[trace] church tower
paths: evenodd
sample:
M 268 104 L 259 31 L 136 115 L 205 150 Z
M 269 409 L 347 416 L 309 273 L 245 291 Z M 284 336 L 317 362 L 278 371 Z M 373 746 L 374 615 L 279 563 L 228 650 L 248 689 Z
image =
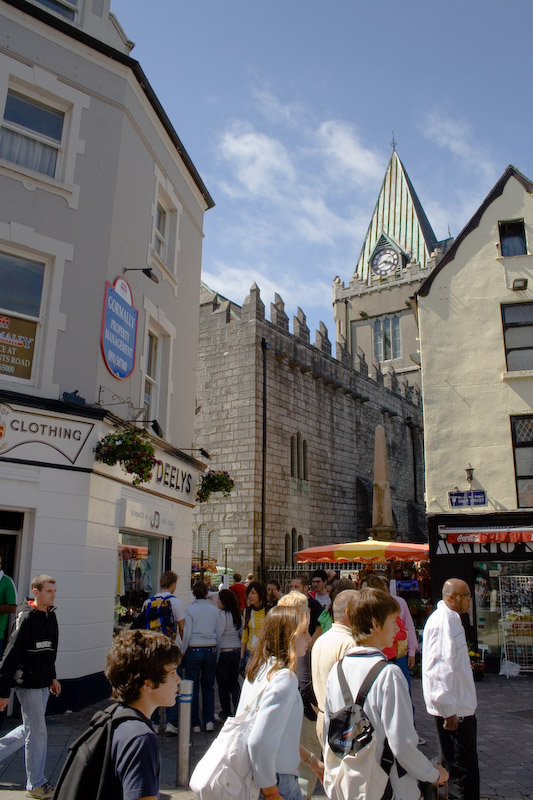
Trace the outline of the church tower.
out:
M 416 323 L 409 299 L 440 260 L 453 240 L 438 241 L 407 173 L 398 155 L 393 140 L 393 149 L 352 279 L 347 287 L 337 276 L 333 283 L 333 306 L 338 340 L 347 349 L 354 367 L 359 365 L 359 356 L 363 355 L 373 376 L 380 372 L 395 372 L 404 383 L 419 384 L 419 359 Z

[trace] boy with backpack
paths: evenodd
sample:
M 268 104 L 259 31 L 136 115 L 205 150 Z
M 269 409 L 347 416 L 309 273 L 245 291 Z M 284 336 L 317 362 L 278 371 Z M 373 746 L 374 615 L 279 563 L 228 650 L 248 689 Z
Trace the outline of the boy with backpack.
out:
M 417 747 L 418 735 L 414 727 L 412 709 L 407 682 L 400 668 L 386 659 L 383 650 L 391 646 L 398 629 L 396 618 L 400 611 L 396 599 L 379 589 L 363 589 L 353 593 L 346 613 L 355 643 L 331 671 L 327 681 L 324 728 L 325 752 L 324 788 L 330 800 L 343 800 L 363 796 L 369 800 L 393 799 L 418 800 L 421 792 L 418 783 L 442 784 L 448 780 L 448 772 L 439 764 L 433 765 Z
M 162 633 L 172 639 L 181 649 L 184 625 L 185 611 L 182 601 L 174 595 L 177 586 L 178 576 L 174 571 L 169 570 L 162 573 L 160 577 L 160 592 L 149 598 L 144 602 L 142 611 L 134 621 L 132 628 L 143 628 Z M 178 730 L 177 726 L 178 708 L 176 703 L 174 707 L 167 709 L 165 735 L 177 735 Z M 160 716 L 157 708 L 152 717 L 154 731 L 158 735 L 160 727 Z
M 181 658 L 180 649 L 171 639 L 160 633 L 130 629 L 116 636 L 108 655 L 105 673 L 112 687 L 112 696 L 117 702 L 94 716 L 87 731 L 71 746 L 54 794 L 54 800 L 156 800 L 159 796 L 160 772 L 160 755 L 157 737 L 149 718 L 158 706 L 174 706 L 180 680 L 176 671 Z

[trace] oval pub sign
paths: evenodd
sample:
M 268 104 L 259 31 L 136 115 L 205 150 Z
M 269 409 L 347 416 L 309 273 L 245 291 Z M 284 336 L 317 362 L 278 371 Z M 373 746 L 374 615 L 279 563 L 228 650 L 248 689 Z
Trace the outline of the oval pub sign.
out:
M 136 339 L 138 312 L 132 305 L 132 297 L 130 287 L 124 279 L 119 277 L 115 281 L 113 285 L 106 281 L 106 287 L 102 321 L 101 338 L 101 349 L 107 368 L 114 377 L 120 380 L 128 378 L 133 370 L 135 361 Z

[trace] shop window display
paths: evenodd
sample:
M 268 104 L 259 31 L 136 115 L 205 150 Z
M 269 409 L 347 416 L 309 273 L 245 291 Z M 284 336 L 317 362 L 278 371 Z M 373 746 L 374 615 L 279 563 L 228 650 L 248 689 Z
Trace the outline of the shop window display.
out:
M 533 561 L 507 562 L 483 562 L 474 562 L 475 578 L 474 598 L 478 645 L 486 655 L 500 657 L 504 643 L 503 638 L 503 625 L 509 622 L 509 615 L 517 614 L 530 618 L 533 613 L 531 591 L 526 601 L 522 602 L 519 597 L 512 598 L 500 597 L 500 578 L 512 576 L 533 576 Z M 503 602 L 505 619 L 502 620 L 502 600 Z
M 133 619 L 140 611 L 145 600 L 157 591 L 159 583 L 159 577 L 162 567 L 162 540 L 153 537 L 124 533 L 119 533 L 118 555 L 117 586 L 115 609 L 115 625 L 119 627 L 129 627 Z

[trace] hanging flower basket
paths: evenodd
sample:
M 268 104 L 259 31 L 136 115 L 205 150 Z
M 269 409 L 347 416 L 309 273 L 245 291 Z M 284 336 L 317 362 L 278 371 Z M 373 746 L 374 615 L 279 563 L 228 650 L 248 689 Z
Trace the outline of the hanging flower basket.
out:
M 151 479 L 154 466 L 157 462 L 154 448 L 150 442 L 143 439 L 137 429 L 131 428 L 108 434 L 99 441 L 95 449 L 95 457 L 97 461 L 113 466 L 119 461 L 124 472 L 135 475 L 133 482 L 134 486 Z
M 217 471 L 211 470 L 206 473 L 203 473 L 200 477 L 197 490 L 196 501 L 199 503 L 207 502 L 212 492 L 222 492 L 224 496 L 228 497 L 234 487 L 234 482 L 227 471 Z

